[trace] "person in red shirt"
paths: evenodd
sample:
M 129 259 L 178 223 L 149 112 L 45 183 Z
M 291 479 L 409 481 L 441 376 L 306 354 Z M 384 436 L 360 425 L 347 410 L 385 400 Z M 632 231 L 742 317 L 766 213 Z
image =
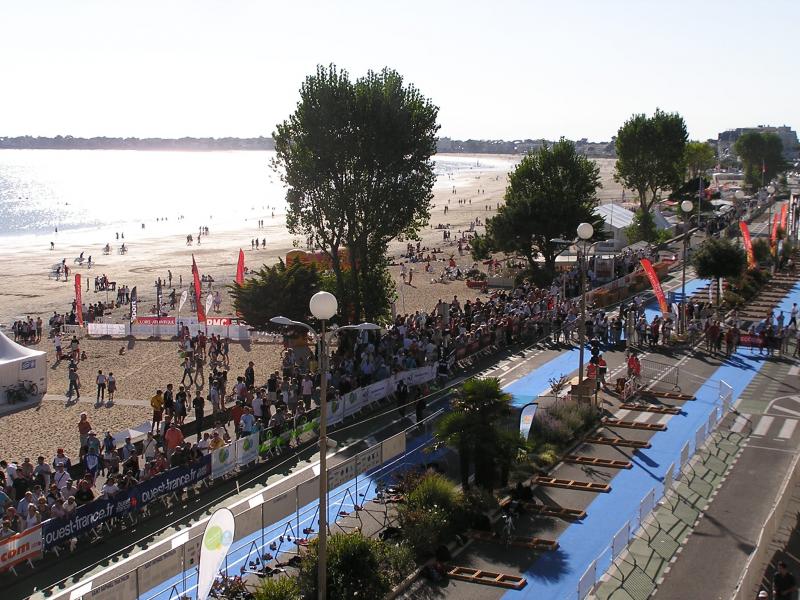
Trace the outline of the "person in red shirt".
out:
M 242 415 L 244 411 L 243 402 L 236 402 L 236 404 L 232 407 L 231 412 L 231 416 L 234 422 L 234 430 L 238 432 L 239 426 L 239 422 Z
M 175 449 L 184 441 L 184 437 L 180 428 L 176 427 L 173 422 L 164 434 L 165 443 L 168 456 L 171 456 Z

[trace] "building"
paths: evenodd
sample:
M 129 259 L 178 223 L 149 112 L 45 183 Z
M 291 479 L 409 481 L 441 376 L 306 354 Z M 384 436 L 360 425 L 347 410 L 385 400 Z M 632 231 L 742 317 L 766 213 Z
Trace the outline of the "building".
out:
M 800 151 L 797 133 L 788 126 L 784 125 L 780 126 L 758 125 L 760 126 L 733 129 L 722 132 L 718 135 L 717 144 L 718 155 L 720 159 L 735 156 L 732 148 L 737 139 L 743 134 L 748 132 L 769 133 L 774 133 L 779 136 L 783 144 L 784 155 L 787 160 L 795 160 L 800 158 Z

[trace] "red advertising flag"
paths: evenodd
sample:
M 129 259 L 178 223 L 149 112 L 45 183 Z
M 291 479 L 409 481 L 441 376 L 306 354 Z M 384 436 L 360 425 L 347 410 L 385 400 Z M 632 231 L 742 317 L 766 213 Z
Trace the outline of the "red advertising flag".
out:
M 740 230 L 741 230 L 748 261 L 748 269 L 753 269 L 757 266 L 753 251 L 751 238 L 748 225 L 745 221 L 740 221 Z
M 770 223 L 771 227 L 771 235 L 770 240 L 772 245 L 776 244 L 778 235 L 778 230 L 780 222 L 777 215 L 776 215 L 773 223 Z
M 244 253 L 242 249 L 240 249 L 239 254 L 237 266 L 236 277 L 236 283 L 240 286 L 244 284 Z
M 82 306 L 82 297 L 81 280 L 81 276 L 79 273 L 75 275 L 75 281 L 74 279 L 75 287 L 76 309 L 76 314 L 79 326 L 83 327 L 84 323 L 83 321 Z
M 788 204 L 783 204 L 781 210 L 781 214 L 780 225 L 781 229 L 785 232 L 787 228 L 788 214 Z
M 658 277 L 649 259 L 641 259 L 640 262 L 650 282 L 661 310 L 664 315 L 668 314 L 669 310 L 665 296 L 660 284 Z
M 206 317 L 202 301 L 201 294 L 202 291 L 199 273 L 193 254 L 192 257 L 192 270 L 194 285 L 194 291 L 197 310 L 198 322 L 206 322 Z

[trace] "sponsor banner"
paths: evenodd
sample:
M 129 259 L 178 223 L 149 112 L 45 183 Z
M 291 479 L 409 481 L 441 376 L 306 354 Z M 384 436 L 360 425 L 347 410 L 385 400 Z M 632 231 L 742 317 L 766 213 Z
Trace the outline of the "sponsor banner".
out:
M 89 592 L 82 596 L 82 600 L 136 600 L 137 596 L 137 587 L 136 570 L 124 574 L 109 581 L 98 585 Z
M 138 297 L 137 286 L 134 286 L 130 293 L 130 316 L 129 320 L 131 323 L 135 322 L 137 318 L 138 306 Z
M 210 326 L 222 326 L 226 327 L 232 325 L 233 321 L 231 318 L 211 317 L 206 318 L 206 323 Z
M 780 225 L 781 228 L 785 233 L 787 229 L 788 213 L 788 204 L 783 204 L 781 208 Z
M 188 298 L 188 290 L 184 290 L 181 294 L 178 310 L 179 314 L 182 309 L 184 305 Z
M 83 316 L 82 299 L 81 278 L 81 274 L 75 274 L 74 284 L 75 288 L 76 308 L 76 313 L 78 324 L 82 327 L 84 324 Z
M 745 221 L 740 221 L 739 225 L 741 230 L 748 263 L 748 269 L 753 269 L 757 266 L 753 250 L 751 237 L 748 225 Z
M 43 550 L 49 550 L 62 544 L 70 538 L 75 537 L 103 524 L 107 520 L 127 514 L 135 503 L 132 499 L 132 490 L 127 493 L 119 493 L 112 499 L 100 498 L 88 504 L 78 507 L 70 516 L 57 519 L 50 519 L 42 523 Z
M 210 291 L 206 296 L 205 303 L 205 312 L 207 316 L 211 311 L 211 310 L 213 303 L 213 295 Z
M 0 541 L 0 573 L 21 562 L 38 558 L 42 556 L 42 527 L 40 525 Z
M 384 462 L 402 454 L 406 451 L 406 436 L 404 432 L 401 432 L 387 439 L 382 442 L 382 457 Z
M 127 328 L 125 323 L 87 323 L 88 331 L 88 335 L 93 336 L 112 336 L 123 337 L 127 335 Z
M 356 457 L 352 457 L 332 467 L 328 468 L 327 472 L 328 480 L 328 489 L 331 490 L 336 488 L 352 479 L 356 476 Z
M 240 466 L 246 465 L 255 461 L 258 457 L 259 437 L 259 433 L 254 433 L 252 434 L 238 439 L 235 444 L 236 450 L 236 464 Z
M 210 468 L 211 460 L 210 456 L 206 456 L 191 465 L 171 469 L 137 485 L 132 489 L 135 496 L 135 503 L 139 505 L 145 505 L 165 495 L 181 490 L 198 482 L 208 477 Z
M 200 552 L 197 591 L 197 600 L 207 600 L 209 593 L 231 545 L 234 541 L 235 531 L 235 521 L 233 513 L 227 508 L 220 508 L 213 513 L 206 525 L 202 540 Z
M 231 471 L 236 467 L 236 449 L 234 445 L 230 445 L 217 449 L 211 453 L 211 475 L 212 479 L 216 479 L 225 475 Z
M 666 315 L 669 311 L 665 296 L 660 284 L 658 277 L 649 259 L 641 259 L 640 262 L 649 280 L 654 292 L 660 308 L 661 312 Z
M 154 588 L 160 584 L 172 578 L 176 573 L 180 573 L 183 569 L 183 546 L 178 546 L 160 554 L 137 568 L 136 572 L 139 588 L 143 593 Z
M 760 336 L 756 335 L 742 334 L 739 338 L 739 346 L 756 347 L 761 347 L 763 344 L 763 340 Z
M 376 467 L 381 465 L 383 461 L 382 456 L 382 444 L 376 444 L 376 445 L 363 452 L 359 453 L 355 458 L 355 474 L 358 475 L 362 474 Z
M 538 403 L 530 403 L 523 407 L 520 416 L 520 435 L 527 441 L 535 414 L 538 407 Z
M 170 326 L 174 327 L 176 324 L 176 317 L 165 317 L 143 316 L 138 316 L 135 321 L 136 324 L 145 325 L 149 325 L 154 326 L 159 325 Z

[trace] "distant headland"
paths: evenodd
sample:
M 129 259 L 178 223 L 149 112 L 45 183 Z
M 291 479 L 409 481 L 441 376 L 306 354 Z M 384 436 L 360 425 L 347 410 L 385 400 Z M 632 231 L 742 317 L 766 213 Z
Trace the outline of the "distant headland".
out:
M 60 135 L 53 137 L 24 136 L 12 137 L 0 137 L 0 149 L 100 150 L 182 151 L 262 151 L 275 149 L 272 137 L 239 138 L 233 137 L 214 138 L 210 137 L 197 138 L 193 137 L 174 138 L 98 137 L 87 138 Z M 441 153 L 490 154 L 524 154 L 552 142 L 544 139 L 504 140 L 457 140 L 445 137 L 438 140 L 437 150 Z M 590 142 L 585 138 L 575 142 L 577 151 L 592 157 L 615 157 L 614 140 L 607 142 Z

